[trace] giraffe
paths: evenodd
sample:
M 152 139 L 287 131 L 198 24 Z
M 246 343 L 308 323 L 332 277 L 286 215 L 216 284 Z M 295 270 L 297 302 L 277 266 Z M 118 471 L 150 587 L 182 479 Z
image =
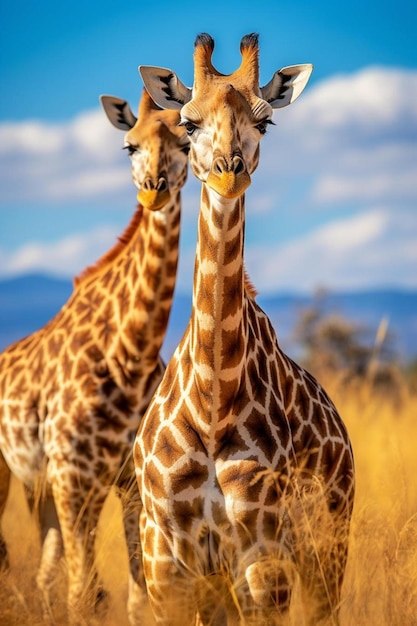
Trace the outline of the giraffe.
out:
M 130 567 L 128 610 L 131 623 L 138 623 L 146 597 L 141 564 L 139 537 L 140 502 L 134 475 L 132 445 L 140 421 L 165 368 L 160 354 L 172 303 L 177 268 L 180 222 L 180 195 L 188 170 L 188 137 L 179 123 L 179 112 L 161 110 L 143 89 L 137 120 L 126 101 L 110 96 L 102 96 L 101 101 L 108 118 L 118 128 L 126 130 L 125 145 L 131 159 L 133 180 L 137 188 L 138 206 L 129 225 L 113 248 L 76 278 L 72 295 L 53 319 L 38 331 L 7 348 L 0 357 L 0 513 L 4 511 L 11 472 L 39 498 L 42 553 L 37 582 L 43 597 L 45 620 L 52 621 L 51 594 L 57 563 L 64 552 L 68 569 L 68 606 L 70 621 L 80 624 L 80 609 L 93 600 L 99 587 L 90 574 L 93 569 L 94 531 L 104 502 L 113 484 L 121 497 Z M 0 536 L 0 554 L 3 564 L 7 566 L 7 552 L 4 538 Z
M 297 577 L 302 593 L 306 624 L 338 624 L 338 612 L 345 565 L 354 490 L 353 456 L 348 433 L 332 401 L 319 383 L 281 350 L 268 317 L 256 302 L 256 294 L 244 269 L 245 191 L 258 164 L 260 140 L 271 121 L 273 109 L 289 105 L 301 94 L 313 70 L 310 64 L 286 67 L 276 72 L 266 86 L 259 87 L 258 35 L 253 33 L 241 38 L 241 66 L 230 75 L 223 75 L 214 68 L 211 60 L 215 41 L 205 32 L 196 37 L 194 52 L 194 83 L 192 89 L 186 87 L 172 70 L 147 66 L 139 68 L 146 87 L 158 106 L 180 110 L 182 123 L 190 139 L 189 163 L 193 172 L 202 183 L 191 314 L 186 331 L 173 356 L 140 425 L 134 445 L 134 464 L 143 506 L 140 524 L 144 571 L 150 603 L 158 626 L 176 626 L 193 623 L 198 616 L 204 624 L 283 624 L 288 620 L 292 590 Z

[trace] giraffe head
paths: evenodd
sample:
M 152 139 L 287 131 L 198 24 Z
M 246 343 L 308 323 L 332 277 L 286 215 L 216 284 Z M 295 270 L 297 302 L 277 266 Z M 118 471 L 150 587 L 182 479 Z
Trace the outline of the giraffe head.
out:
M 312 65 L 308 64 L 285 67 L 275 72 L 269 83 L 263 87 L 259 87 L 259 58 L 258 35 L 250 34 L 242 38 L 240 47 L 242 58 L 240 67 L 230 75 L 223 75 L 214 68 L 211 60 L 215 41 L 207 34 L 200 34 L 196 38 L 194 56 L 194 84 L 192 89 L 186 87 L 172 70 L 142 65 L 139 69 L 146 87 L 155 102 L 164 108 L 181 110 L 181 125 L 185 127 L 190 140 L 190 163 L 195 175 L 217 193 L 226 198 L 239 197 L 251 183 L 251 175 L 257 166 L 259 157 L 259 143 L 272 119 L 273 109 L 283 107 L 293 102 L 303 90 L 312 72 Z
M 146 208 L 153 210 L 157 210 L 165 206 L 174 193 L 184 185 L 187 175 L 189 141 L 185 129 L 179 126 L 180 118 L 178 111 L 166 110 L 161 110 L 150 97 L 145 89 L 141 98 L 137 119 L 126 101 L 112 96 L 100 96 L 101 103 L 108 118 L 115 127 L 127 131 L 125 138 L 125 148 L 128 152 L 132 163 L 132 178 L 138 190 L 137 197 L 139 203 Z

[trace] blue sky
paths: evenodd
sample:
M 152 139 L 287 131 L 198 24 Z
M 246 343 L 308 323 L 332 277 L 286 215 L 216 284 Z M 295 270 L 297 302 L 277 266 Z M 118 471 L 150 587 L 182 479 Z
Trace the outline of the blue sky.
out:
M 417 287 L 417 47 L 415 40 L 417 5 L 411 2 L 262 2 L 143 2 L 106 3 L 94 1 L 1 3 L 0 19 L 0 278 L 36 271 L 72 277 L 108 249 L 128 223 L 135 207 L 135 189 L 130 177 L 130 165 L 123 147 L 123 133 L 112 128 L 99 106 L 98 96 L 104 92 L 128 99 L 135 112 L 142 87 L 136 66 L 143 63 L 173 68 L 187 85 L 191 85 L 193 44 L 197 32 L 209 32 L 215 39 L 214 65 L 225 74 L 233 71 L 240 62 L 239 43 L 244 33 L 260 33 L 260 77 L 264 85 L 278 67 L 312 61 L 315 69 L 304 94 L 292 106 L 274 113 L 275 125 L 261 142 L 261 162 L 247 193 L 246 264 L 259 292 L 310 291 L 320 286 L 341 290 L 386 286 Z M 183 193 L 184 210 L 178 285 L 182 292 L 191 287 L 200 186 L 191 173 Z

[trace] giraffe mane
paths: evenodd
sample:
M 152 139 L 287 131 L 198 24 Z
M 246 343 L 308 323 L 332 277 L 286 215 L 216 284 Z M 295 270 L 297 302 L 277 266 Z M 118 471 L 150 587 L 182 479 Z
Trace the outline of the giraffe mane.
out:
M 255 299 L 258 293 L 257 289 L 254 286 L 252 282 L 246 269 L 244 271 L 244 285 L 246 294 L 252 299 Z
M 92 265 L 86 267 L 79 275 L 74 278 L 74 287 L 78 287 L 84 280 L 96 274 L 105 266 L 112 262 L 124 248 L 132 239 L 141 221 L 143 213 L 143 207 L 138 204 L 135 212 L 132 217 L 130 222 L 122 234 L 118 237 L 116 242 L 112 248 L 106 252 Z

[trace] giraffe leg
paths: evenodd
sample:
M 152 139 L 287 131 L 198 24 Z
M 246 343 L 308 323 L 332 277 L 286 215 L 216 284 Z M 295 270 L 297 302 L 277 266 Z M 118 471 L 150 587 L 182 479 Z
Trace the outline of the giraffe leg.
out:
M 46 624 L 53 624 L 52 604 L 51 591 L 55 583 L 57 567 L 63 554 L 63 545 L 61 532 L 54 501 L 51 495 L 42 500 L 39 505 L 39 518 L 41 529 L 41 537 L 42 545 L 41 560 L 37 576 L 37 585 L 40 591 L 42 600 L 43 608 L 44 620 Z
M 224 576 L 220 574 L 205 577 L 197 583 L 198 613 L 195 626 L 223 626 L 227 623 L 230 626 L 237 623 L 235 618 L 234 622 L 232 617 L 236 617 L 233 604 L 230 597 L 229 587 Z
M 194 596 L 192 584 L 181 575 L 177 576 L 170 570 L 166 579 L 158 581 L 152 581 L 148 588 L 149 600 L 152 610 L 155 622 L 159 626 L 183 626 L 186 624 L 191 626 L 196 625 L 208 624 L 207 620 L 203 622 L 197 612 L 196 602 Z
M 132 472 L 133 478 L 130 478 L 121 485 L 118 491 L 122 506 L 124 527 L 129 559 L 129 570 L 128 611 L 129 621 L 132 626 L 138 626 L 145 623 L 146 617 L 145 612 L 149 607 L 143 571 L 142 558 L 142 553 L 139 534 L 139 524 L 140 512 L 142 507 L 135 477 L 133 470 Z
M 107 490 L 98 486 L 87 488 L 85 484 L 81 488 L 81 479 L 77 485 L 72 477 L 66 477 L 65 484 L 55 482 L 52 488 L 62 536 L 68 573 L 68 601 L 69 623 L 78 626 L 84 622 L 83 614 L 94 608 L 101 596 L 94 561 L 94 546 L 97 523 L 107 494 Z
M 0 450 L 0 523 L 6 506 L 9 490 L 11 472 Z M 0 570 L 6 569 L 9 567 L 9 563 L 7 547 L 0 527 Z
M 197 604 L 198 600 L 196 584 L 189 575 L 189 571 L 194 571 L 194 567 L 190 565 L 179 567 L 170 553 L 170 548 L 164 535 L 153 525 L 141 518 L 141 537 L 143 553 L 143 564 L 150 606 L 157 626 L 173 626 L 196 625 L 201 626 L 202 621 L 197 618 Z M 178 554 L 182 554 L 181 547 Z M 190 554 L 190 559 L 194 557 Z
M 30 511 L 36 520 L 40 529 L 41 539 L 41 557 L 36 580 L 37 586 L 39 590 L 41 598 L 44 623 L 49 626 L 54 624 L 52 606 L 53 600 L 51 592 L 55 585 L 56 581 L 56 574 L 58 565 L 63 555 L 63 542 L 59 522 L 53 497 L 51 493 L 45 494 L 44 490 L 43 477 L 31 487 L 24 485 L 24 490 L 27 503 Z
M 280 626 L 289 623 L 289 612 L 292 589 L 294 582 L 294 567 L 290 561 L 267 557 L 250 565 L 245 572 L 248 588 L 246 595 L 242 594 L 241 609 L 245 619 L 245 624 L 256 626 Z

